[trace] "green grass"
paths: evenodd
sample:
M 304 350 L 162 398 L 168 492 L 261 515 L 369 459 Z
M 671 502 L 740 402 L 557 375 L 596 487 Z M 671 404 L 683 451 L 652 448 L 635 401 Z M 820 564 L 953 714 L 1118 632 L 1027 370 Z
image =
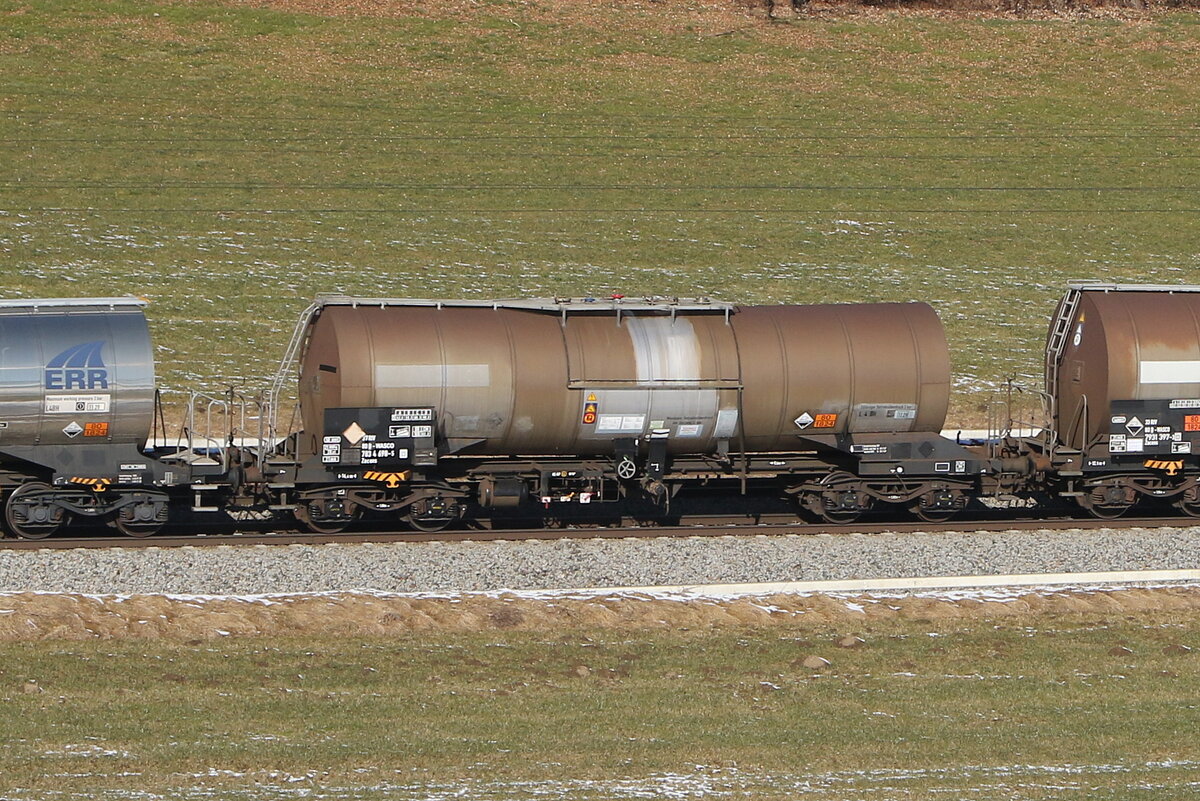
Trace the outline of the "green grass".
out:
M 1200 281 L 1194 230 L 1199 203 L 1200 14 L 1163 13 L 1133 21 L 954 18 L 876 13 L 768 24 L 757 15 L 676 7 L 496 2 L 406 16 L 333 17 L 212 2 L 0 2 L 0 246 L 5 262 L 0 292 L 8 297 L 125 293 L 147 295 L 167 388 L 263 383 L 306 301 L 319 292 L 421 297 L 604 294 L 710 295 L 745 303 L 928 300 L 942 313 L 955 355 L 955 419 L 975 422 L 990 391 L 1008 375 L 1036 376 L 1046 317 L 1067 277 L 1172 283 Z
M 815 627 L 661 633 L 564 631 L 554 634 L 423 635 L 388 641 L 246 639 L 194 646 L 142 641 L 0 645 L 0 796 L 7 798 L 181 798 L 281 799 L 307 788 L 333 799 L 446 798 L 455 787 L 473 798 L 629 798 L 628 787 L 688 786 L 753 799 L 791 799 L 808 789 L 830 799 L 964 797 L 998 799 L 1100 798 L 1175 799 L 1192 793 L 1199 778 L 1200 662 L 1178 644 L 1196 642 L 1200 629 L 1193 618 L 1150 614 L 1145 623 L 1093 617 L 1023 624 L 901 622 L 871 623 L 856 650 L 833 647 L 841 632 Z M 832 659 L 832 667 L 813 672 L 798 663 L 814 652 Z M 37 679 L 41 693 L 22 691 L 29 678 Z

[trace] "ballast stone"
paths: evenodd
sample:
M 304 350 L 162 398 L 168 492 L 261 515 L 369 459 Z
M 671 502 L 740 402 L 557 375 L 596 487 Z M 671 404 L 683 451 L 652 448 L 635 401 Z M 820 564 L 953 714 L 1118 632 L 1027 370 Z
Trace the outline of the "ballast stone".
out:
M 0 592 L 32 591 L 94 593 L 257 594 L 369 590 L 389 592 L 444 592 L 837 580 L 937 576 L 1001 575 L 1058 572 L 1194 569 L 1200 562 L 1200 528 L 931 533 L 810 536 L 798 535 L 536 541 L 444 542 L 367 544 L 199 546 L 152 548 L 0 550 Z

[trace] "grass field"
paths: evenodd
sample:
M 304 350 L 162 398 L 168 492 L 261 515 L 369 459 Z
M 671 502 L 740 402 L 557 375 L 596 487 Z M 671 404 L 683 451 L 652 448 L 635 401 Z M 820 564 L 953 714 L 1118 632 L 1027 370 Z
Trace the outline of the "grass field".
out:
M 1177 799 L 1194 796 L 1200 779 L 1199 658 L 1185 647 L 1200 636 L 1194 615 L 1146 613 L 1135 620 L 1107 614 L 1008 620 L 878 620 L 843 629 L 806 625 L 665 632 L 571 629 L 549 633 L 421 634 L 385 640 L 235 638 L 186 644 L 145 641 L 7 643 L 0 646 L 0 797 L 14 801 L 57 799 L 618 799 L 640 798 L 849 799 Z M 830 666 L 814 670 L 801 665 L 812 654 L 829 658 Z M 855 649 L 835 646 L 848 633 L 865 641 Z
M 149 296 L 163 379 L 169 389 L 261 382 L 271 371 L 299 312 L 316 292 L 403 296 L 649 293 L 759 302 L 930 300 L 944 317 L 956 356 L 955 420 L 976 420 L 986 393 L 1008 374 L 1035 375 L 1046 318 L 1065 278 L 1165 282 L 1200 281 L 1196 228 L 1200 166 L 1200 15 L 1193 12 L 1034 19 L 860 10 L 768 23 L 760 10 L 721 4 L 500 1 L 442 5 L 182 2 L 0 0 L 0 293 L 7 297 L 131 293 Z

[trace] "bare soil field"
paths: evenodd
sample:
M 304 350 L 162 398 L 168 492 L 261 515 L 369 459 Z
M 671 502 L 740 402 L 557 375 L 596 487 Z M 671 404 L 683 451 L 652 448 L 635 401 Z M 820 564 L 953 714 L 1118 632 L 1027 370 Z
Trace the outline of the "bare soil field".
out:
M 788 0 L 708 0 L 697 2 L 681 0 L 633 0 L 619 4 L 626 10 L 647 12 L 650 18 L 635 26 L 640 30 L 654 30 L 653 17 L 674 28 L 683 20 L 691 22 L 732 22 L 757 17 L 780 20 L 799 17 L 852 16 L 902 13 L 912 15 L 961 13 L 972 16 L 993 15 L 1029 17 L 1102 15 L 1132 17 L 1138 13 L 1200 7 L 1198 0 L 798 0 L 794 5 Z M 459 0 L 432 4 L 423 0 L 348 0 L 229 0 L 232 5 L 327 17 L 349 17 L 467 19 L 483 10 L 496 11 L 501 5 Z M 607 23 L 612 20 L 613 3 L 602 0 L 521 0 L 503 5 L 521 9 L 522 13 L 550 21 L 583 21 L 590 18 Z

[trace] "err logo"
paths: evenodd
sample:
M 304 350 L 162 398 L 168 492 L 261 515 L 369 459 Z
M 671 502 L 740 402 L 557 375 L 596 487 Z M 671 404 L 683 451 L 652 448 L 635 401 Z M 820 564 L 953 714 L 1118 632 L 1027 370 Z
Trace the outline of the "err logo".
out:
M 44 385 L 46 390 L 92 390 L 109 388 L 109 373 L 103 361 L 101 351 L 106 342 L 98 341 L 74 346 L 63 351 L 48 362 L 45 369 Z

